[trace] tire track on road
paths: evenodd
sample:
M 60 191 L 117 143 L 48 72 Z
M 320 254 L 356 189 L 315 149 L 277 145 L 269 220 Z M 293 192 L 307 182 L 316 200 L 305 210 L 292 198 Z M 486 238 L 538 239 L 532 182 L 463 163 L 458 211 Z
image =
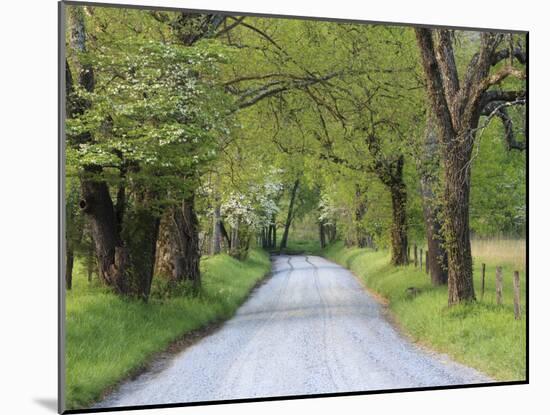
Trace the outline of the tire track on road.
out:
M 276 317 L 277 314 L 285 310 L 279 310 L 278 307 L 281 302 L 281 299 L 289 284 L 290 276 L 295 269 L 291 262 L 291 256 L 288 256 L 287 262 L 289 266 L 289 268 L 282 286 L 277 295 L 276 299 L 273 304 L 273 309 L 269 316 L 262 322 L 240 351 L 239 358 L 235 359 L 235 363 L 231 365 L 229 372 L 233 375 L 227 380 L 230 384 L 230 390 L 234 390 L 240 380 L 245 364 L 252 360 L 250 358 L 252 354 L 258 352 L 254 350 L 254 341 L 264 334 L 268 327 L 268 323 L 272 322 Z
M 334 359 L 334 363 L 337 365 L 335 369 L 331 363 L 333 361 L 329 357 L 329 346 L 330 342 L 328 340 L 330 328 L 330 325 L 327 318 L 332 319 L 332 312 L 326 298 L 323 296 L 319 280 L 319 271 L 317 266 L 309 260 L 309 256 L 305 256 L 305 261 L 312 266 L 313 270 L 314 284 L 323 309 L 323 359 L 332 383 L 337 390 L 347 387 L 342 381 L 338 382 L 336 381 L 337 373 L 341 373 L 342 366 L 339 362 L 335 352 L 331 354 Z

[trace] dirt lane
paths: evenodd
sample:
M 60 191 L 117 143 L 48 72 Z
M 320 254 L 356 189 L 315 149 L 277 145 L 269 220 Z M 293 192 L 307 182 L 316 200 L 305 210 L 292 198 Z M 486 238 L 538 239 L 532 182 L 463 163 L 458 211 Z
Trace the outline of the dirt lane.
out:
M 152 373 L 144 373 L 136 379 L 125 383 L 97 407 L 123 406 L 280 396 L 461 384 L 487 382 L 491 380 L 474 370 L 455 363 L 444 356 L 421 350 L 399 334 L 385 318 L 381 307 L 372 296 L 368 294 L 349 271 L 323 258 L 311 256 L 279 256 L 274 259 L 272 277 L 254 292 L 233 318 L 223 325 L 219 331 L 205 338 L 174 357 L 162 370 Z

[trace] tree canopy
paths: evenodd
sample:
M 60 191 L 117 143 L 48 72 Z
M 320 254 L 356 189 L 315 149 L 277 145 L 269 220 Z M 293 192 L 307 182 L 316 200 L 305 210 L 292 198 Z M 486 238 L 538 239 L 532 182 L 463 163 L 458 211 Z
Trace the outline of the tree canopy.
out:
M 303 221 L 325 243 L 338 238 L 351 245 L 391 250 L 394 265 L 408 264 L 410 244 L 433 241 L 434 261 L 441 265 L 439 284 L 452 281 L 471 278 L 471 267 L 458 251 L 469 247 L 470 233 L 480 237 L 524 234 L 526 218 L 525 35 L 414 28 L 376 24 L 356 24 L 291 19 L 141 10 L 93 6 L 68 6 L 66 75 L 67 93 L 67 245 L 93 244 L 100 279 L 121 293 L 147 299 L 153 275 L 163 276 L 176 284 L 188 279 L 200 288 L 198 258 L 225 250 L 242 259 L 254 243 L 270 249 L 284 248 L 292 223 Z M 473 299 L 473 292 L 453 294 L 450 303 Z M 283 243 L 278 247 L 277 230 L 282 230 Z

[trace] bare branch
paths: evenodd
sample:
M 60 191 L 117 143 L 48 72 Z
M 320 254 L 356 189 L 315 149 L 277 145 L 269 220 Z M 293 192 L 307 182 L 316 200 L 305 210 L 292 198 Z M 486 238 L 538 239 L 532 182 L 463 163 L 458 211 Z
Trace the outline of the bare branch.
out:
M 242 96 L 240 98 L 237 103 L 237 107 L 240 109 L 246 108 L 255 104 L 263 99 L 294 89 L 303 89 L 308 86 L 326 81 L 342 74 L 339 72 L 334 72 L 321 77 L 316 77 L 307 79 L 303 79 L 286 81 L 274 81 L 255 90 L 248 91 Z M 249 99 L 245 99 L 250 96 L 253 96 Z
M 234 22 L 229 25 L 228 25 L 221 30 L 217 32 L 212 37 L 216 38 L 226 33 L 227 33 L 242 23 L 246 16 L 241 16 L 243 17 L 236 18 Z
M 525 79 L 526 75 L 525 71 L 519 69 L 511 66 L 507 66 L 502 68 L 494 74 L 487 77 L 481 81 L 479 89 L 480 89 L 484 92 L 491 86 L 497 84 L 501 82 L 509 76 L 512 76 L 519 79 Z

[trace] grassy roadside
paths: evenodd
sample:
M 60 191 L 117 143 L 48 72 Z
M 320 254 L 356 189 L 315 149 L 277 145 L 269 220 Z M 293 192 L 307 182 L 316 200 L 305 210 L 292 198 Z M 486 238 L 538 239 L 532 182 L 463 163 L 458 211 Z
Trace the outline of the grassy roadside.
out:
M 283 250 L 282 254 L 293 255 L 309 254 L 312 255 L 319 255 L 323 254 L 318 241 L 304 240 L 288 240 L 287 247 Z M 278 253 L 280 251 L 277 249 L 273 250 Z
M 155 353 L 163 350 L 184 334 L 213 322 L 230 318 L 257 282 L 270 271 L 269 255 L 265 252 L 256 249 L 251 251 L 247 259 L 241 262 L 226 255 L 204 258 L 201 262 L 204 290 L 199 298 L 181 296 L 167 299 L 153 299 L 147 304 L 122 299 L 102 288 L 88 283 L 82 266 L 76 262 L 73 289 L 66 294 L 66 407 L 72 409 L 86 407 L 101 396 L 102 392 L 144 365 Z
M 499 381 L 524 380 L 526 367 L 526 321 L 524 317 L 518 321 L 514 320 L 512 285 L 512 272 L 517 268 L 520 272 L 522 295 L 522 305 L 525 305 L 525 269 L 512 258 L 506 262 L 501 258 L 496 259 L 482 250 L 474 259 L 475 288 L 479 300 L 481 281 L 480 271 L 482 262 L 487 263 L 485 298 L 477 303 L 447 308 L 447 287 L 435 288 L 431 286 L 428 275 L 412 266 L 396 267 L 389 265 L 390 257 L 387 251 L 374 252 L 368 249 L 346 248 L 339 241 L 322 251 L 322 255 L 348 268 L 363 280 L 368 287 L 389 300 L 389 306 L 401 327 L 416 341 L 438 351 L 446 353 L 458 361 L 478 369 Z M 503 266 L 504 280 L 503 305 L 497 306 L 495 302 L 495 288 L 494 281 L 495 269 L 497 265 Z M 406 289 L 413 286 L 422 290 L 418 296 L 412 298 L 406 294 Z

